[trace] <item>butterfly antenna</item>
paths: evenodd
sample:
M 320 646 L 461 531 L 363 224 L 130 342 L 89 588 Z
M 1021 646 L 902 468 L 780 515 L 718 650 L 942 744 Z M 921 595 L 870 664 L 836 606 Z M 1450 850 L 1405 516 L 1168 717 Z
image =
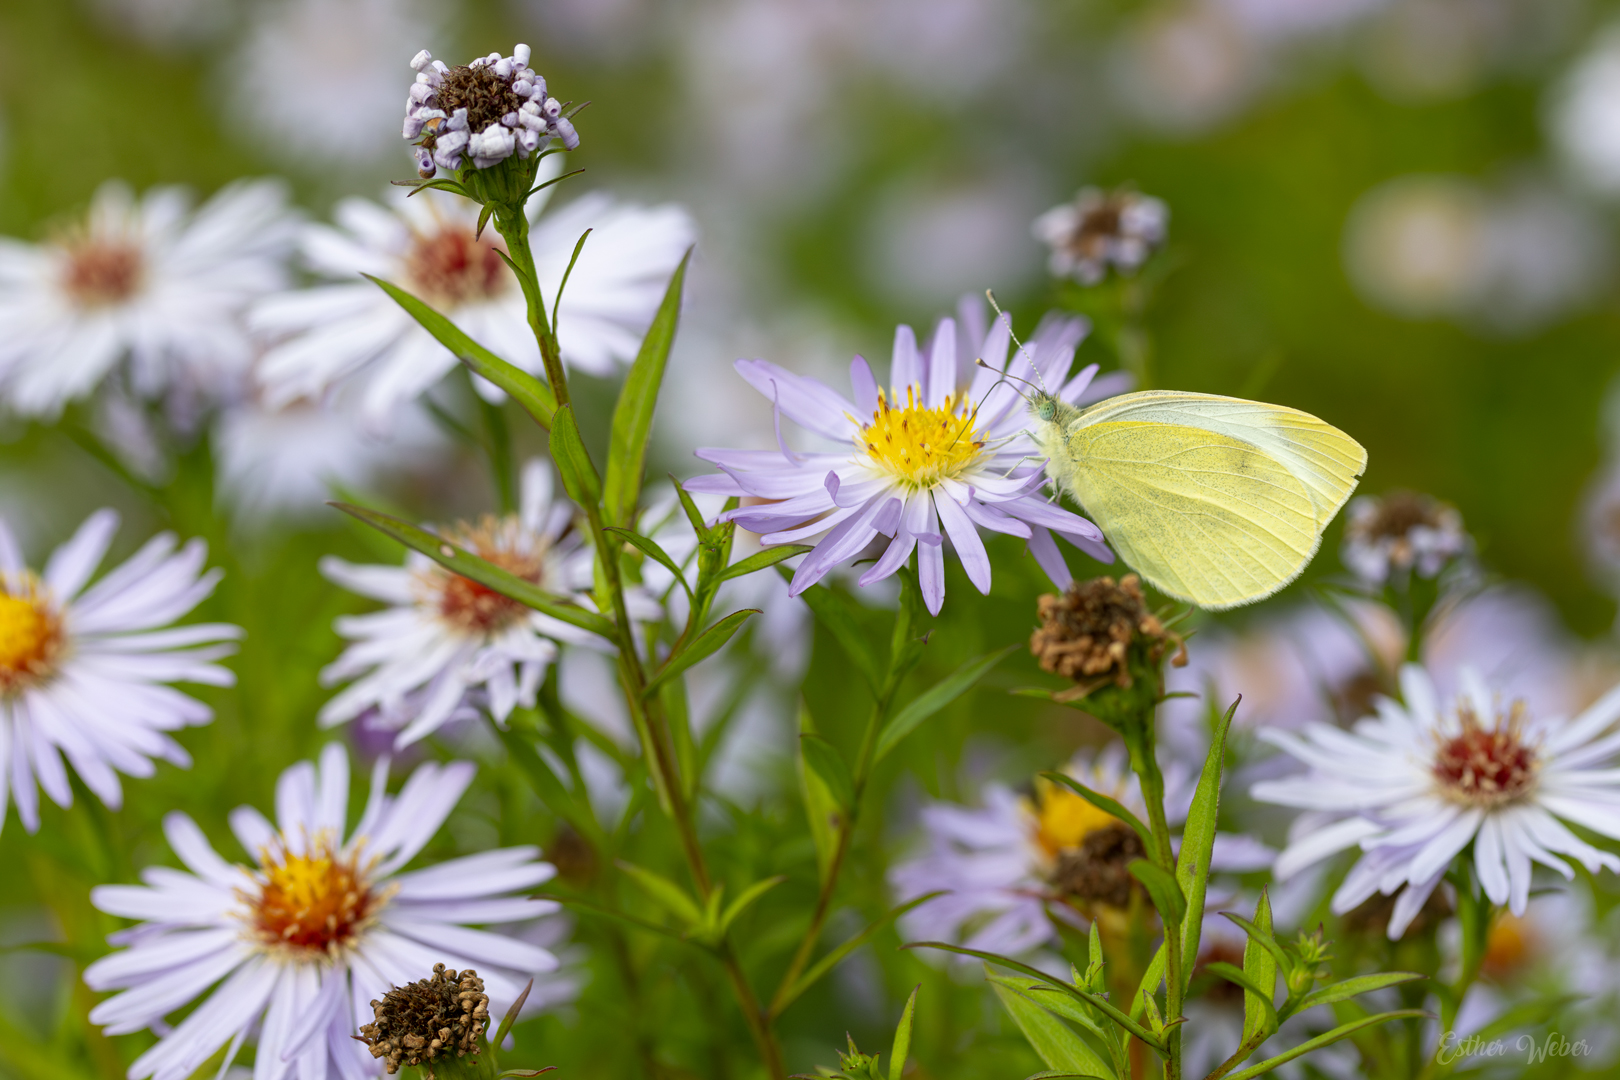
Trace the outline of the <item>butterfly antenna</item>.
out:
M 1050 392 L 1045 386 L 1039 368 L 1030 352 L 1018 338 L 1012 327 L 1011 320 L 1000 307 L 993 294 L 992 290 L 986 289 L 986 295 L 992 307 L 998 316 L 1004 319 L 1012 339 L 1031 366 L 1036 378 L 1036 382 L 1040 391 L 1048 396 L 1052 396 Z M 1024 380 L 1027 384 L 1030 380 Z

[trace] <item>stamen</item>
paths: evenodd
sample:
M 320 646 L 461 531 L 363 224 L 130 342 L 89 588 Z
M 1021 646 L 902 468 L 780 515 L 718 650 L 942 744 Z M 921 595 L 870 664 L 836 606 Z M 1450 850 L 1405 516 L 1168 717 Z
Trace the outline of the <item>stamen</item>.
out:
M 65 643 L 61 622 L 37 580 L 26 576 L 18 593 L 0 592 L 0 695 L 5 695 L 29 685 L 35 685 L 51 676 L 57 668 Z
M 1472 805 L 1492 806 L 1514 801 L 1526 795 L 1534 785 L 1538 766 L 1536 750 L 1524 740 L 1522 729 L 1525 717 L 1525 703 L 1515 701 L 1505 716 L 1497 715 L 1493 729 L 1486 730 L 1471 707 L 1459 704 L 1458 715 L 1462 731 L 1437 747 L 1432 773 L 1446 797 Z
M 882 389 L 871 420 L 855 438 L 857 449 L 867 455 L 874 463 L 915 489 L 931 488 L 943 479 L 956 477 L 977 459 L 984 444 L 981 435 L 973 430 L 974 414 L 964 399 L 960 412 L 953 396 L 948 396 L 940 407 L 926 408 L 918 404 L 914 387 L 906 387 L 907 402 L 904 408 L 893 407 Z
M 284 839 L 278 839 L 277 846 L 260 852 L 260 861 L 264 880 L 257 896 L 243 896 L 250 908 L 252 935 L 262 946 L 274 950 L 289 950 L 302 955 L 330 955 L 349 947 L 390 898 L 391 892 L 373 889 L 369 880 L 371 864 L 363 864 L 359 847 L 346 854 L 337 852 L 331 835 L 320 834 L 300 854 L 290 851 Z

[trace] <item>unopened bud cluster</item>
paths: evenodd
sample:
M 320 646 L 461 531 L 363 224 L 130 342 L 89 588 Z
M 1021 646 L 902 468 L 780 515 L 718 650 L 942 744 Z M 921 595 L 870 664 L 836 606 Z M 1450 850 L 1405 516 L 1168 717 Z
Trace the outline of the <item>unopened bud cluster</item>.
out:
M 558 100 L 547 96 L 546 80 L 527 66 L 532 52 L 526 44 L 517 44 L 511 57 L 493 53 L 452 69 L 423 49 L 410 62 L 417 75 L 407 102 L 403 136 L 415 143 L 419 175 L 429 179 L 439 168 L 456 171 L 468 164 L 486 170 L 514 155 L 525 158 L 557 139 L 566 150 L 578 148 L 579 136 Z

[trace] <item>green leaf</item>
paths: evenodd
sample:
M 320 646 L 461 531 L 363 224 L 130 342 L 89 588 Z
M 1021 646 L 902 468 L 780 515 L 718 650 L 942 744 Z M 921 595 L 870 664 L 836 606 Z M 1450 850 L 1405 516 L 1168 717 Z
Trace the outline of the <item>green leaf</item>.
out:
M 1195 957 L 1199 955 L 1201 931 L 1207 893 L 1209 870 L 1219 813 L 1219 799 L 1226 739 L 1237 708 L 1241 701 L 1240 695 L 1228 709 L 1216 726 L 1184 827 L 1176 867 L 1176 879 L 1187 902 L 1187 916 L 1182 927 L 1182 957 Z M 1190 985 L 1194 964 L 1184 964 L 1184 992 Z
M 970 956 L 1017 971 L 1048 984 L 1073 997 L 1086 1002 L 1106 1015 L 1116 1024 L 1145 1043 L 1162 1052 L 1165 1048 L 1162 1040 L 1100 996 L 1071 985 L 1038 969 L 1015 960 L 995 954 L 942 942 L 927 941 L 906 943 L 901 949 L 930 948 Z
M 653 900 L 690 927 L 701 925 L 704 920 L 703 911 L 696 900 L 687 893 L 681 886 L 657 873 L 621 860 L 616 865 Z
M 847 812 L 854 802 L 854 788 L 851 770 L 841 755 L 832 744 L 817 734 L 801 734 L 800 739 L 803 754 L 809 766 L 826 786 L 828 793 L 840 809 Z
M 1378 989 L 1428 977 L 1422 974 L 1413 972 L 1387 972 L 1355 977 L 1323 987 L 1304 996 L 1293 1008 L 1286 1011 L 1282 1017 L 1285 1021 L 1289 1016 L 1318 1005 L 1330 1004 Z
M 565 405 L 556 410 L 550 432 L 550 451 L 566 491 L 574 502 L 583 508 L 596 507 L 601 501 L 601 487 L 599 477 L 581 438 L 572 405 Z
M 813 545 L 799 545 L 787 544 L 764 549 L 733 564 L 716 575 L 715 579 L 717 583 L 750 574 L 769 567 L 793 557 L 813 550 Z
M 1276 1031 L 1280 1024 L 1272 999 L 1275 992 L 1275 983 L 1269 993 L 1246 973 L 1232 964 L 1222 961 L 1214 961 L 1203 966 L 1205 970 L 1221 977 L 1245 990 L 1246 1013 L 1250 1002 L 1263 1013 L 1264 1030 L 1269 1034 Z M 1248 1030 L 1249 1026 L 1246 1015 L 1245 1028 L 1245 1038 L 1256 1032 Z
M 506 392 L 544 428 L 550 430 L 557 405 L 552 390 L 541 380 L 499 357 L 473 340 L 449 319 L 415 296 L 393 284 L 369 274 L 365 274 L 461 361 L 470 370 Z
M 531 978 L 506 1012 L 490 1045 L 500 1046 L 516 1021 L 520 1013 L 522 1007 L 533 988 L 533 979 Z
M 751 615 L 759 613 L 759 609 L 741 609 L 722 618 L 700 634 L 688 647 L 670 656 L 647 685 L 643 692 L 644 696 L 653 694 L 665 683 L 716 652 L 724 646 Z
M 874 764 L 882 759 L 903 739 L 926 720 L 961 696 L 1002 659 L 1022 646 L 1013 645 L 967 662 L 946 678 L 928 689 L 906 705 L 880 732 L 874 753 Z
M 555 335 L 558 331 L 558 315 L 563 294 L 579 256 L 589 236 L 594 229 L 587 228 L 577 242 L 554 297 L 550 323 L 551 331 Z
M 920 989 L 920 984 L 911 992 L 897 1027 L 891 1050 L 891 1057 L 889 1069 L 889 1080 L 901 1080 L 905 1061 L 908 1055 L 914 1014 L 917 996 Z
M 695 533 L 701 541 L 710 539 L 714 531 L 707 525 L 695 503 L 679 481 L 671 474 L 669 478 L 674 487 L 681 505 Z
M 670 280 L 663 299 L 623 385 L 613 414 L 605 482 L 604 515 L 611 524 L 628 525 L 634 516 L 638 503 L 655 407 L 678 322 L 685 276 L 692 253 L 690 247 Z
M 1272 936 L 1272 915 L 1267 891 L 1263 886 L 1257 905 L 1252 932 L 1246 927 L 1250 939 L 1245 943 L 1243 974 L 1248 983 L 1254 984 L 1245 995 L 1244 1041 L 1264 1031 L 1268 1035 L 1280 1026 L 1274 1003 L 1276 982 L 1279 966 L 1285 971 L 1290 967 L 1285 952 L 1281 958 L 1277 955 L 1281 950 Z
M 880 659 L 850 610 L 850 601 L 829 587 L 818 585 L 800 594 L 816 618 L 837 640 L 875 694 L 883 682 L 884 674 Z M 784 573 L 785 578 L 792 576 Z
M 796 763 L 808 821 L 817 857 L 818 879 L 825 882 L 845 818 L 845 814 L 826 783 L 810 764 L 805 752 L 806 735 L 814 736 L 815 729 L 806 705 L 801 701 L 799 724 L 801 735 Z
M 616 534 L 631 544 L 647 556 L 670 570 L 689 597 L 693 593 L 681 569 L 669 555 L 654 540 L 636 533 L 630 529 L 614 526 L 604 526 L 604 532 Z
M 1233 912 L 1219 912 L 1220 915 L 1242 928 L 1252 941 L 1256 942 L 1269 953 L 1280 968 L 1286 969 L 1291 963 L 1286 952 L 1272 936 L 1269 929 L 1263 930 L 1251 921 Z M 1266 909 L 1269 917 L 1269 903 Z
M 896 919 L 915 908 L 943 894 L 942 891 L 934 891 L 915 898 L 890 910 L 858 933 L 835 948 L 806 971 L 790 989 L 779 995 L 772 1008 L 772 1016 L 778 1016 L 793 1001 L 845 958 Z
M 712 954 L 713 950 L 709 942 L 698 940 L 668 926 L 653 922 L 579 897 L 554 894 L 536 894 L 545 899 L 553 900 L 572 909 L 614 920 L 664 937 L 674 942 L 701 949 Z
M 1113 1069 L 1072 1029 L 1046 1009 L 998 981 L 992 981 L 993 990 L 1039 1057 L 1053 1070 L 1086 1076 L 1111 1078 L 1115 1076 Z
M 1187 913 L 1187 903 L 1173 875 L 1169 872 L 1145 859 L 1138 858 L 1131 861 L 1127 869 L 1146 889 L 1166 926 L 1173 929 L 1180 926 Z
M 718 923 L 719 934 L 723 937 L 734 921 L 750 906 L 771 889 L 787 880 L 786 876 L 778 875 L 755 883 L 743 891 L 725 910 Z
M 1392 1020 L 1412 1018 L 1426 1018 L 1432 1015 L 1420 1009 L 1404 1009 L 1369 1016 L 1340 1026 L 1246 1069 L 1228 1075 L 1227 1080 L 1249 1080 L 1263 1075 L 1292 1060 L 1332 1044 L 1360 1030 Z
M 1001 984 L 1030 998 L 1043 1008 L 1106 1039 L 1107 1033 L 1099 1020 L 1100 1015 L 1091 1010 L 1088 1004 L 1061 993 L 1044 983 L 1001 976 L 987 976 L 990 982 Z
M 1156 850 L 1156 845 L 1149 827 L 1124 806 L 1110 797 L 1087 787 L 1063 772 L 1047 771 L 1040 774 L 1045 779 L 1068 787 L 1088 802 L 1131 827 L 1136 833 L 1147 851 Z
M 1167 962 L 1167 951 L 1162 941 L 1159 947 L 1138 985 L 1135 995 L 1131 1003 L 1131 1016 L 1136 1017 L 1142 1015 L 1145 1010 L 1145 998 L 1157 992 L 1157 988 L 1164 979 Z
M 611 621 L 598 614 L 564 602 L 524 579 L 471 553 L 424 529 L 382 513 L 342 502 L 330 504 L 426 556 L 451 571 L 546 615 L 610 639 L 616 639 L 616 628 Z

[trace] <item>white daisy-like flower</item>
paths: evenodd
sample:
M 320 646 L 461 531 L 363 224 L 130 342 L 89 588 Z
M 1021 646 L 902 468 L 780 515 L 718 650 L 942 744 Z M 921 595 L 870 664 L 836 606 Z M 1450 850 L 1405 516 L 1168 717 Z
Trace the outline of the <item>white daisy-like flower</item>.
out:
M 327 502 L 336 490 L 368 489 L 381 478 L 426 465 L 446 446 L 443 433 L 417 404 L 401 406 L 386 431 L 370 431 L 339 409 L 308 401 L 297 401 L 273 410 L 254 398 L 222 410 L 215 422 L 213 448 L 218 461 L 217 501 L 228 506 L 239 521 L 261 522 L 274 517 L 299 520 L 332 514 Z
M 996 783 L 985 786 L 979 809 L 939 802 L 922 810 L 928 849 L 920 856 L 897 863 L 890 871 L 890 885 L 901 903 L 937 890 L 946 893 L 917 907 L 901 918 L 909 939 L 948 941 L 1005 955 L 1026 953 L 1058 938 L 1053 918 L 1075 923 L 1105 907 L 1121 908 L 1128 902 L 1133 880 L 1126 865 L 1143 854 L 1139 838 L 1131 828 L 1072 792 L 1040 778 L 1032 800 Z M 1080 751 L 1064 770 L 1090 789 L 1112 796 L 1141 819 L 1147 815 L 1138 780 L 1131 769 L 1122 743 L 1114 742 L 1100 752 Z M 1249 837 L 1218 833 L 1211 865 L 1215 870 L 1252 870 L 1268 864 L 1274 853 Z M 1164 767 L 1166 813 L 1172 826 L 1186 820 L 1196 779 L 1177 761 Z
M 194 211 L 183 188 L 155 187 L 139 198 L 121 181 L 107 181 L 97 191 L 84 221 L 39 246 L 0 238 L 0 397 L 9 408 L 25 415 L 55 416 L 68 401 L 88 395 L 121 360 L 129 361 L 128 379 L 137 394 L 153 399 L 179 387 L 211 398 L 230 393 L 244 381 L 254 351 L 241 317 L 250 302 L 287 285 L 286 261 L 296 232 L 282 183 L 264 180 L 234 182 Z
M 407 98 L 403 137 L 416 143 L 419 175 L 430 179 L 438 169 L 459 170 L 466 161 L 480 169 L 489 168 L 515 155 L 523 160 L 556 139 L 567 150 L 577 149 L 581 139 L 557 98 L 548 97 L 545 78 L 527 66 L 532 52 L 527 44 L 518 44 L 510 58 L 495 52 L 452 69 L 423 49 L 415 55 L 409 66 L 418 73 Z
M 322 573 L 346 589 L 391 604 L 386 610 L 337 620 L 338 632 L 353 642 L 321 675 L 326 685 L 356 680 L 326 704 L 317 717 L 324 727 L 348 722 L 372 707 L 380 711 L 376 723 L 399 730 L 396 745 L 401 748 L 435 731 L 469 703 L 486 709 L 501 724 L 516 706 L 532 707 L 546 668 L 557 656 L 557 641 L 601 648 L 601 638 L 531 609 L 469 579 L 453 574 L 419 553 L 410 552 L 404 566 L 353 565 L 331 556 L 321 562 Z M 461 523 L 440 531 L 443 537 L 537 586 L 594 610 L 589 595 L 595 555 L 573 526 L 574 507 L 565 500 L 553 500 L 551 471 L 541 461 L 531 459 L 522 470 L 520 513 L 502 518 L 487 516 L 474 524 Z M 628 596 L 633 616 L 657 618 L 657 607 L 633 590 Z
M 393 191 L 388 207 L 362 199 L 347 199 L 336 208 L 337 227 L 314 226 L 305 230 L 302 247 L 308 268 L 331 283 L 268 298 L 251 313 L 253 327 L 274 340 L 256 371 L 272 408 L 300 398 L 318 399 L 335 391 L 349 397 L 369 426 L 386 428 L 398 406 L 419 396 L 459 365 L 455 357 L 361 272 L 396 283 L 434 306 L 479 343 L 526 371 L 544 372 L 519 284 L 499 255 L 503 244 L 492 229 L 475 238 L 479 206 L 466 199 L 430 189 L 409 197 Z M 696 234 L 687 213 L 675 206 L 648 208 L 618 203 L 603 194 L 588 195 L 544 216 L 548 191 L 529 202 L 536 267 L 542 292 L 552 304 L 579 236 L 592 229 L 562 297 L 556 328 L 565 362 L 600 376 L 633 359 L 674 269 Z M 499 391 L 477 379 L 480 390 L 498 399 Z
M 960 385 L 955 320 L 941 319 L 929 348 L 920 350 L 910 326 L 897 329 L 888 390 L 882 390 L 864 358 L 856 356 L 850 366 L 854 400 L 811 378 L 798 376 L 764 360 L 738 361 L 734 368 L 779 411 L 843 450 L 798 454 L 780 440 L 777 452 L 703 448 L 696 455 L 722 469 L 723 475 L 693 477 L 686 489 L 757 500 L 724 515 L 774 546 L 825 534 L 798 567 L 791 586 L 795 596 L 859 553 L 878 536 L 892 537 L 881 557 L 858 580 L 863 587 L 891 576 L 917 552 L 921 592 L 930 613 L 938 614 L 944 600 L 944 541 L 948 536 L 973 586 L 988 594 L 992 568 L 979 529 L 1016 535 L 1060 588 L 1071 578 L 1053 531 L 1098 559 L 1113 561 L 1095 524 L 1042 498 L 1044 459 L 1028 434 L 1025 400 L 1003 373 L 1054 388 L 1054 395 L 1075 405 L 1117 394 L 1120 383 L 1111 378 L 1094 382 L 1096 364 L 1069 378 L 1075 348 L 1085 333 L 1084 320 L 1049 317 L 1009 362 L 1010 322 L 1003 316 L 992 324 L 976 355 L 984 361 L 966 387 Z
M 353 1080 L 376 1076 L 379 1068 L 354 1034 L 372 1015 L 367 1003 L 393 987 L 428 976 L 436 963 L 478 968 L 497 1016 L 511 1005 L 528 976 L 554 971 L 559 965 L 553 953 L 511 935 L 471 927 L 522 922 L 556 911 L 556 903 L 516 894 L 549 880 L 555 872 L 534 847 L 504 847 L 402 873 L 443 824 L 472 779 L 476 767 L 467 762 L 418 766 L 396 797 L 386 795 L 387 760 L 378 760 L 363 814 L 347 833 L 350 776 L 347 754 L 340 744 L 328 744 L 317 765 L 302 761 L 283 771 L 277 786 L 275 824 L 250 805 L 230 814 L 231 830 L 256 865 L 232 864 L 218 854 L 193 819 L 177 811 L 165 817 L 165 836 L 187 871 L 154 866 L 143 872 L 144 885 L 103 885 L 92 890 L 91 900 L 101 911 L 140 922 L 108 939 L 126 947 L 89 965 L 83 978 L 92 989 L 123 991 L 95 1006 L 89 1018 L 112 1035 L 152 1028 L 162 1037 L 128 1069 L 131 1080 L 184 1080 L 224 1046 L 226 1068 L 252 1030 L 257 1032 L 256 1075 L 261 1080 L 319 1077 Z M 170 1030 L 166 1016 L 206 997 Z
M 1039 216 L 1031 227 L 1035 237 L 1050 248 L 1049 269 L 1054 276 L 1071 278 L 1083 285 L 1095 285 L 1103 280 L 1111 267 L 1126 274 L 1139 269 L 1166 238 L 1169 213 L 1164 201 L 1129 190 L 1106 192 L 1093 186 L 1082 189 L 1073 201 L 1054 208 Z
M 1471 550 L 1472 543 L 1457 509 L 1426 495 L 1396 490 L 1382 496 L 1357 496 L 1348 507 L 1342 552 L 1343 562 L 1366 584 L 1377 587 L 1413 572 L 1424 578 L 1432 578 Z
M 1458 693 L 1443 700 L 1423 667 L 1409 664 L 1399 673 L 1403 703 L 1380 697 L 1376 715 L 1363 718 L 1349 731 L 1319 722 L 1301 733 L 1268 730 L 1261 735 L 1309 767 L 1304 775 L 1254 785 L 1254 798 L 1313 812 L 1299 818 L 1274 870 L 1279 879 L 1357 845 L 1364 852 L 1333 897 L 1332 910 L 1343 915 L 1375 894 L 1399 894 L 1387 929 L 1391 940 L 1398 940 L 1457 857 L 1470 847 L 1478 878 L 1489 900 L 1524 915 L 1534 862 L 1573 878 L 1567 857 L 1595 872 L 1606 867 L 1620 872 L 1620 859 L 1579 839 L 1563 821 L 1620 839 L 1620 770 L 1612 767 L 1620 748 L 1620 687 L 1573 718 L 1536 713 L 1492 690 L 1472 671 L 1461 672 Z
M 212 592 L 221 571 L 202 572 L 207 548 L 197 539 L 177 550 L 173 534 L 157 535 L 128 560 L 90 584 L 117 527 L 118 517 L 111 509 L 92 513 L 71 539 L 53 553 L 39 576 L 27 570 L 10 530 L 0 521 L 0 823 L 5 812 L 7 784 L 24 826 L 31 832 L 39 827 L 37 783 L 60 807 L 72 805 L 72 789 L 64 762 L 111 809 L 121 806 L 120 772 L 140 779 L 154 774 L 153 758 L 189 767 L 190 756 L 167 732 L 211 721 L 212 709 L 166 684 L 179 681 L 228 687 L 235 676 L 213 662 L 231 653 L 241 629 L 220 623 L 171 626 Z

